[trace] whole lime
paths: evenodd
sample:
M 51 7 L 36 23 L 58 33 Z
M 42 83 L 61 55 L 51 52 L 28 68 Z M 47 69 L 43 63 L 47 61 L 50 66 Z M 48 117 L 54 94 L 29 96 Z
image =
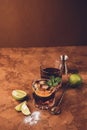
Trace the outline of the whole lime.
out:
M 74 87 L 79 86 L 82 84 L 82 77 L 78 74 L 71 74 L 69 78 L 69 81 L 70 85 Z

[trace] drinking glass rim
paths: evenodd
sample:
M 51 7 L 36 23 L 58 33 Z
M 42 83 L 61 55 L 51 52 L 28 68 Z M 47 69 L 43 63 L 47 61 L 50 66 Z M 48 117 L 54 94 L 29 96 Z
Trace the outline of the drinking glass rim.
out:
M 45 67 L 40 66 L 40 70 L 43 72 L 48 73 L 50 72 L 47 72 L 43 69 L 47 68 Z M 60 72 L 60 69 L 55 67 L 53 67 L 54 70 L 54 68 L 58 70 L 57 72 L 53 72 L 53 73 L 57 73 Z M 46 67 L 49 68 L 53 68 L 51 67 Z

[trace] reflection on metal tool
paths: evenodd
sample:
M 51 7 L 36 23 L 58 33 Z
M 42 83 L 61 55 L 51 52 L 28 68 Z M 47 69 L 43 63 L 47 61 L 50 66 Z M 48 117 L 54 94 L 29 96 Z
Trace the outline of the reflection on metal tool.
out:
M 56 115 L 60 114 L 61 112 L 61 106 L 60 106 L 62 102 L 64 95 L 69 85 L 69 83 L 67 83 L 60 98 L 60 100 L 57 100 L 53 107 L 49 109 L 50 113 Z M 59 98 L 58 97 L 58 99 L 59 99 Z

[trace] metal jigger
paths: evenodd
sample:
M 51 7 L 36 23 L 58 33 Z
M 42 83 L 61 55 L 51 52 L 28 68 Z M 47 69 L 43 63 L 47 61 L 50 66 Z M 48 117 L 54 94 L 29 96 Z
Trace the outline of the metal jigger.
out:
M 60 69 L 62 72 L 62 74 L 67 74 L 68 73 L 68 69 L 66 61 L 68 60 L 68 56 L 66 55 L 61 55 L 60 58 L 61 62 L 60 65 Z

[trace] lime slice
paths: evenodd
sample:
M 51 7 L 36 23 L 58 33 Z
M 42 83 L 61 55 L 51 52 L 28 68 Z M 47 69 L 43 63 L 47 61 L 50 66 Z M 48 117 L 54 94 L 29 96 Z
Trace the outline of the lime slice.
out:
M 82 84 L 82 79 L 80 75 L 78 74 L 71 74 L 69 78 L 69 83 L 74 86 L 78 86 Z
M 21 111 L 21 109 L 22 105 L 28 103 L 25 101 L 21 103 L 16 106 L 15 109 L 17 111 Z
M 12 96 L 17 100 L 23 100 L 27 95 L 28 94 L 24 91 L 20 90 L 13 90 L 12 92 Z
M 26 115 L 26 116 L 31 114 L 31 113 L 27 105 L 25 103 L 21 106 L 21 110 L 24 115 Z

